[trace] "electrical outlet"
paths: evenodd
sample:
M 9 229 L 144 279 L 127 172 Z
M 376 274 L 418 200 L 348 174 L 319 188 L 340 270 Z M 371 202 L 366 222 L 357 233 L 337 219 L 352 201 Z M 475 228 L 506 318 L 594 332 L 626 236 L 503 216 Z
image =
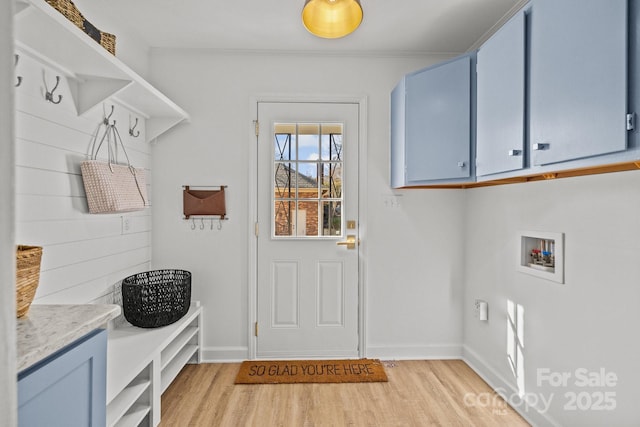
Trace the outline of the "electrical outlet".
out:
M 130 218 L 126 217 L 122 216 L 124 217 L 121 217 L 122 221 L 122 234 L 125 234 L 129 232 L 131 227 L 130 220 Z
M 475 299 L 474 310 L 474 318 L 478 319 L 482 321 L 488 321 L 488 306 L 487 302 L 479 299 Z

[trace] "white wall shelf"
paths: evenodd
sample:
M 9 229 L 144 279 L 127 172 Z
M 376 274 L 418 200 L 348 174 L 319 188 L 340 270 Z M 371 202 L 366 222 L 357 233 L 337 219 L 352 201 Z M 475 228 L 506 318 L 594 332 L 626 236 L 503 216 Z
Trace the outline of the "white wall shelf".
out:
M 185 111 L 114 56 L 43 0 L 17 0 L 15 11 L 15 43 L 18 50 L 45 62 L 59 70 L 70 81 L 78 114 L 83 114 L 91 110 L 110 97 L 142 115 L 146 118 L 146 138 L 149 142 L 179 123 L 190 118 Z
M 529 231 L 524 231 L 519 234 L 518 270 L 524 273 L 563 284 L 564 282 L 564 233 Z

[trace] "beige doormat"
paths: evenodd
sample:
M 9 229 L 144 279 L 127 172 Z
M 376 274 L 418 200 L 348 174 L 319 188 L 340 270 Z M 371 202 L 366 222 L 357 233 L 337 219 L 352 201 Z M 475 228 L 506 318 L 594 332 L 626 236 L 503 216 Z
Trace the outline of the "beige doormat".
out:
M 382 364 L 379 359 L 350 359 L 346 360 L 296 360 L 274 361 L 243 361 L 235 381 L 236 384 L 321 383 L 347 383 L 370 382 L 387 382 L 388 380 Z

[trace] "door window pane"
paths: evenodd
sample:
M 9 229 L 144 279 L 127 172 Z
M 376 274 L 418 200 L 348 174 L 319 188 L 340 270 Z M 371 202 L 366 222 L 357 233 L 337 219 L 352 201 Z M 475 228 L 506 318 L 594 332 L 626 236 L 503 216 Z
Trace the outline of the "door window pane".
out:
M 295 159 L 295 153 L 296 147 L 295 134 L 287 133 L 275 133 L 275 160 L 288 160 Z M 284 129 L 279 130 L 283 131 Z
M 329 202 L 323 201 L 322 204 L 323 228 L 323 235 L 327 236 L 334 235 L 340 235 L 342 228 L 341 202 Z
M 274 204 L 275 216 L 275 237 L 318 237 L 318 202 L 314 200 L 312 201 L 296 201 L 288 199 L 286 200 L 276 200 Z
M 322 129 L 321 146 L 322 160 L 327 160 L 342 161 L 342 125 L 324 125 Z
M 297 126 L 299 143 L 298 150 L 298 161 L 317 161 L 319 158 L 321 128 L 319 124 L 298 124 Z
M 341 199 L 342 195 L 342 164 L 333 162 L 331 163 L 324 163 L 320 165 L 321 169 L 321 184 L 322 198 Z
M 341 209 L 343 200 L 342 183 L 342 170 L 343 166 L 342 151 L 343 144 L 342 135 L 343 123 L 276 123 L 274 127 L 273 150 L 274 155 L 273 206 L 273 237 L 300 237 L 342 236 L 342 214 Z
M 274 187 L 274 195 L 276 199 L 295 197 L 296 181 L 297 175 L 293 169 L 293 164 L 289 162 L 288 163 L 280 162 L 275 162 Z

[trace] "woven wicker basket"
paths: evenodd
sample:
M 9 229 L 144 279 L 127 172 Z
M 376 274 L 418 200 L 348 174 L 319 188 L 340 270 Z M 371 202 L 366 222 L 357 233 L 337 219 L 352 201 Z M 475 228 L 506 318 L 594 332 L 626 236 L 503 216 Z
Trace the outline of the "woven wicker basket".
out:
M 104 32 L 101 31 L 101 36 L 100 43 L 103 48 L 104 48 L 113 55 L 115 55 L 116 41 L 116 36 L 112 34 Z
M 135 274 L 124 279 L 122 283 L 122 297 L 124 318 L 133 325 L 144 328 L 152 328 L 161 327 L 176 322 L 188 312 L 191 300 L 191 272 L 183 270 L 167 269 L 163 270 L 156 270 Z
M 84 17 L 74 4 L 74 3 L 68 0 L 46 0 L 48 4 L 55 8 L 59 12 L 78 27 L 83 29 Z
M 28 246 L 18 245 L 16 253 L 16 287 L 17 309 L 17 317 L 19 318 L 27 314 L 36 292 L 39 283 L 42 248 L 37 246 Z
M 88 22 L 72 1 L 68 0 L 46 0 L 46 2 L 54 8 L 84 32 L 89 35 L 95 40 L 104 48 L 112 54 L 115 55 L 115 50 L 116 36 L 96 29 L 89 21 Z

